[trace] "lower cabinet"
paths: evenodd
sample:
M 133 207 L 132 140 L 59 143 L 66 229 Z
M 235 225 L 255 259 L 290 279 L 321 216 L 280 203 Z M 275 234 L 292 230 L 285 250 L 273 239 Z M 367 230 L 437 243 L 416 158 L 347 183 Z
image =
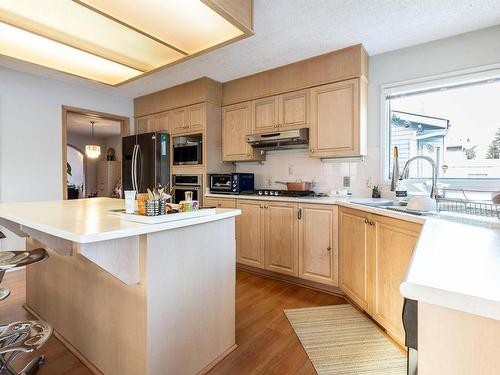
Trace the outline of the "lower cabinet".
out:
M 336 230 L 338 207 L 329 205 L 309 205 L 301 204 L 299 210 L 299 273 L 299 277 L 313 281 L 333 285 L 338 285 L 338 267 L 337 262 L 338 254 Z
M 402 323 L 402 313 L 403 297 L 398 289 L 402 282 L 421 229 L 420 224 L 405 221 L 346 208 L 340 208 L 340 220 L 340 287 L 355 303 L 369 314 L 386 329 L 387 333 L 393 337 L 400 345 L 404 346 L 404 329 Z
M 237 200 L 237 206 L 242 212 L 237 221 L 237 262 L 248 265 L 329 285 L 338 285 L 337 238 L 337 207 L 328 205 L 308 204 L 300 204 L 285 202 L 245 200 Z
M 298 247 L 299 249 L 298 234 L 297 205 L 293 203 L 269 202 L 263 202 L 264 216 L 264 241 L 265 269 L 294 276 L 298 276 Z
M 237 206 L 241 211 L 241 215 L 237 216 L 237 262 L 260 268 L 264 268 L 264 221 L 263 206 L 262 202 L 257 201 L 253 201 L 238 200 Z

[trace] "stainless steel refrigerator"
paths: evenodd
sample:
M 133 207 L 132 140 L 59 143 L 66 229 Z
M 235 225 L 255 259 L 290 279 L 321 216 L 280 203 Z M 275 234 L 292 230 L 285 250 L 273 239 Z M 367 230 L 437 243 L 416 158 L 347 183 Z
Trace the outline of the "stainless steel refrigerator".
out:
M 158 185 L 165 186 L 170 182 L 170 138 L 168 134 L 155 132 L 122 137 L 122 164 L 123 190 L 134 190 L 140 193 L 146 192 L 148 188 L 152 189 Z

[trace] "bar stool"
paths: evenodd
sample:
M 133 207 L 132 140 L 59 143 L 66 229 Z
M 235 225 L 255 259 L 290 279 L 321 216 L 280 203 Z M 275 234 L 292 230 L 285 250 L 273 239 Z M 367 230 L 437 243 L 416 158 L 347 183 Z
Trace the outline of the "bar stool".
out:
M 52 334 L 52 328 L 48 323 L 41 321 L 21 321 L 4 325 L 0 325 L 0 374 L 13 375 L 30 375 L 35 374 L 39 367 L 45 361 L 45 356 L 41 355 L 36 357 L 27 364 L 21 372 L 18 372 L 12 368 L 12 363 L 20 354 L 31 352 L 40 348 L 45 344 Z M 0 252 L 0 282 L 7 270 L 17 267 L 27 266 L 36 262 L 42 261 L 48 258 L 48 254 L 46 250 L 42 248 L 29 251 L 8 251 Z M 5 299 L 11 292 L 5 288 L 0 288 L 4 297 L 0 299 Z

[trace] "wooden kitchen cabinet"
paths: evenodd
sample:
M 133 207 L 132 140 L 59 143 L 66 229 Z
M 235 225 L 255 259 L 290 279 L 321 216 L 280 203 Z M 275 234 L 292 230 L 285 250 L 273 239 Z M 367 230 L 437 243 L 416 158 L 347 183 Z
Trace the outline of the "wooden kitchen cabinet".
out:
M 365 212 L 347 209 L 342 208 L 340 212 L 339 225 L 340 239 L 339 237 L 340 253 L 340 288 L 360 307 L 369 312 L 369 278 L 371 277 L 369 266 L 369 224 L 366 223 L 369 215 Z
M 299 277 L 309 280 L 336 286 L 338 285 L 338 268 L 337 261 L 338 249 L 336 231 L 338 207 L 331 205 L 300 204 L 299 209 Z
M 252 133 L 258 133 L 267 132 L 275 130 L 279 125 L 279 100 L 278 96 L 273 96 L 254 100 L 253 100 L 251 105 L 252 111 L 251 115 L 252 121 Z
M 169 128 L 170 134 L 174 135 L 196 131 L 198 130 L 201 131 L 205 128 L 205 106 L 203 103 L 175 109 L 168 112 L 168 118 Z
M 261 154 L 260 151 L 253 149 L 246 141 L 246 136 L 251 133 L 251 102 L 246 102 L 222 107 L 222 147 L 223 161 L 244 161 L 265 160 L 265 154 Z
M 272 271 L 294 276 L 298 276 L 298 243 L 297 205 L 293 203 L 281 202 L 246 200 L 238 200 L 237 206 L 242 212 L 238 219 L 237 228 L 237 262 Z
M 153 127 L 152 131 L 167 133 L 169 133 L 168 112 L 164 112 L 153 116 Z
M 374 319 L 379 322 L 394 339 L 404 346 L 404 330 L 401 317 L 403 302 L 403 297 L 400 292 L 399 287 L 402 282 L 421 229 L 422 225 L 377 215 L 374 215 L 375 227 L 374 225 L 375 238 L 372 244 L 373 293 L 372 294 L 371 313 Z
M 236 208 L 236 200 L 233 198 L 219 198 L 205 197 L 203 203 L 203 205 L 207 207 L 228 208 Z
M 324 158 L 341 157 L 352 157 L 366 155 L 366 137 L 367 127 L 366 110 L 367 102 L 366 98 L 367 84 L 365 78 L 357 78 L 316 87 L 310 89 L 311 113 L 310 142 L 310 156 Z
M 309 90 L 300 90 L 280 95 L 279 106 L 279 128 L 288 130 L 309 127 Z
M 284 202 L 263 201 L 264 217 L 264 229 L 265 247 L 264 251 L 265 257 L 265 269 L 272 271 L 294 276 L 298 276 L 298 250 L 299 246 L 298 237 L 298 221 L 297 217 L 298 211 L 297 204 Z
M 309 94 L 308 90 L 301 90 L 279 95 L 258 99 L 252 101 L 252 133 L 271 132 L 277 130 L 285 130 L 309 127 Z
M 238 263 L 244 264 L 260 268 L 264 268 L 264 220 L 263 205 L 261 201 L 247 200 L 238 200 L 237 208 L 241 210 L 241 215 L 237 216 L 237 254 L 236 258 Z
M 139 134 L 146 133 L 153 131 L 154 125 L 154 116 L 150 115 L 152 116 L 144 116 L 136 119 L 135 122 L 135 134 Z
M 121 161 L 111 161 L 106 160 L 102 161 L 98 161 L 97 166 L 97 197 L 112 197 L 115 191 L 117 185 L 121 179 Z
M 402 323 L 402 315 L 403 297 L 399 290 L 421 229 L 420 224 L 405 221 L 346 208 L 340 208 L 340 287 L 355 303 L 373 317 L 400 345 L 404 347 L 404 329 Z

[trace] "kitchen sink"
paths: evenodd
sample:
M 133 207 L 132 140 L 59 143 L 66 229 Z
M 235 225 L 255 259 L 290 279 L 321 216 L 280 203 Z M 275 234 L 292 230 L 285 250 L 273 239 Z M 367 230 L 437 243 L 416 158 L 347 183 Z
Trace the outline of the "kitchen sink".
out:
M 396 201 L 388 200 L 359 199 L 354 199 L 350 202 L 354 203 L 372 207 L 382 208 L 393 211 L 420 216 L 433 215 L 433 212 L 423 211 L 408 209 L 405 204 L 402 204 Z

